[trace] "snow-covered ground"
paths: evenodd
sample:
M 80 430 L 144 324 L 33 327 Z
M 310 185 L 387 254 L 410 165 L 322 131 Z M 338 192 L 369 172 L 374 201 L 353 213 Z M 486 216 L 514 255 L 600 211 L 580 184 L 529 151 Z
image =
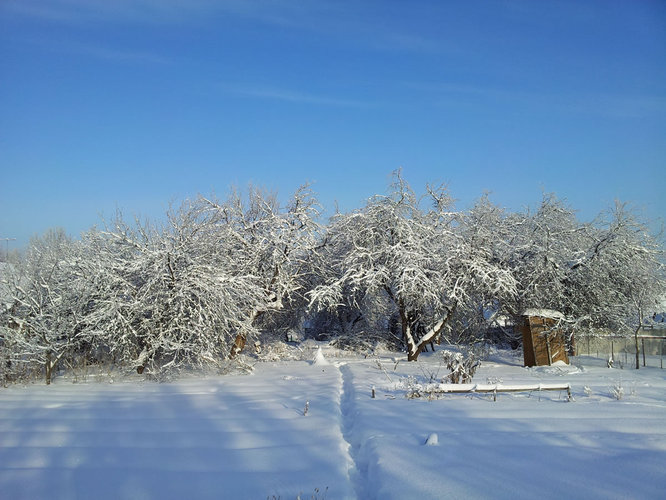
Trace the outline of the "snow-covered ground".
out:
M 474 383 L 507 385 L 570 384 L 576 401 L 567 402 L 566 392 L 499 393 L 495 403 L 491 394 L 449 394 L 437 399 L 406 399 L 405 392 L 416 383 L 446 375 L 437 353 L 422 356 L 419 363 L 396 362 L 389 355 L 379 358 L 317 358 L 317 362 L 291 361 L 258 363 L 250 376 L 190 378 L 163 384 L 133 380 L 77 383 L 62 377 L 51 386 L 33 385 L 0 389 L 0 498 L 99 499 L 296 499 L 300 499 L 557 498 L 662 498 L 666 489 L 666 369 L 609 369 L 601 360 L 576 358 L 570 366 L 522 368 L 521 359 L 500 351 L 483 364 L 474 377 Z

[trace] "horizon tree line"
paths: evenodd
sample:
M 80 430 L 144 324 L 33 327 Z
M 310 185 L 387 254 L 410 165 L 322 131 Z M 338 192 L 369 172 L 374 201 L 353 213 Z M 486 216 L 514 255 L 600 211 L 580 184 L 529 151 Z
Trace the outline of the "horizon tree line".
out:
M 537 209 L 510 213 L 482 196 L 469 211 L 457 210 L 446 186 L 427 186 L 419 196 L 396 170 L 387 194 L 372 196 L 362 208 L 333 215 L 327 225 L 320 223 L 320 206 L 309 185 L 300 186 L 283 206 L 275 194 L 258 188 L 231 192 L 225 200 L 200 195 L 168 210 L 164 224 L 126 220 L 121 214 L 73 240 L 58 228 L 32 239 L 27 249 L 5 267 L 0 312 L 0 358 L 4 383 L 22 375 L 41 372 L 49 384 L 58 368 L 70 368 L 82 363 L 106 363 L 155 375 L 180 369 L 216 366 L 239 355 L 249 344 L 280 342 L 289 330 L 329 334 L 342 346 L 370 347 L 378 341 L 406 353 L 411 362 L 432 342 L 472 343 L 529 308 L 556 309 L 566 317 L 560 326 L 570 333 L 600 329 L 635 336 L 638 369 L 638 333 L 648 314 L 655 312 L 666 292 L 663 248 L 644 221 L 620 202 L 591 222 L 578 221 L 574 210 L 552 194 L 545 194 Z

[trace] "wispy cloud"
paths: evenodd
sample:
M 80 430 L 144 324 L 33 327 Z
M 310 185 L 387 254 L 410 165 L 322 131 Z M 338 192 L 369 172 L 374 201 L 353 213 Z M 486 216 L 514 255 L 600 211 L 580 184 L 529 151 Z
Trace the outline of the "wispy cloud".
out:
M 292 0 L 187 0 L 116 0 L 5 0 L 3 7 L 13 14 L 40 19 L 52 22 L 67 22 L 71 23 L 96 21 L 119 22 L 142 22 L 149 23 L 178 22 L 199 17 L 207 18 L 210 14 L 226 14 L 276 24 L 293 24 L 303 22 L 312 15 L 328 9 L 328 2 L 321 0 L 309 2 L 296 2 Z
M 103 3 L 93 0 L 88 1 L 74 0 L 53 0 L 49 1 L 39 0 L 30 1 L 12 0 L 7 0 L 3 6 L 5 13 L 49 22 L 70 23 L 89 21 L 95 18 L 102 19 L 108 16 L 114 9 L 109 8 L 114 2 Z M 115 4 L 120 5 L 124 2 L 120 1 Z
M 565 92 L 559 92 L 555 89 L 547 90 L 533 90 L 515 87 L 505 88 L 490 85 L 447 82 L 439 83 L 417 82 L 402 82 L 403 87 L 418 91 L 423 98 L 436 105 L 445 106 L 471 106 L 477 108 L 480 104 L 508 106 L 518 111 L 525 111 L 593 115 L 611 118 L 641 118 L 666 115 L 666 96 L 653 94 L 595 92 L 591 89 L 573 90 L 569 89 Z
M 352 100 L 320 95 L 308 93 L 303 91 L 272 87 L 232 84 L 222 84 L 220 88 L 225 92 L 251 98 L 266 99 L 306 104 L 310 104 L 326 106 L 347 107 L 372 107 L 373 103 L 357 100 Z
M 96 44 L 70 41 L 31 39 L 25 39 L 21 42 L 33 45 L 38 46 L 42 49 L 56 53 L 86 56 L 111 62 L 133 64 L 168 64 L 172 62 L 169 58 L 152 52 L 130 48 L 112 48 Z
M 642 118 L 657 115 L 666 116 L 666 96 L 650 95 L 646 94 L 638 95 L 598 94 L 593 96 L 590 96 L 580 103 L 582 107 L 585 107 L 595 111 L 600 114 L 604 114 L 611 117 L 622 118 Z
M 50 22 L 70 23 L 86 23 L 99 21 L 112 22 L 138 21 L 143 22 L 161 22 L 169 19 L 176 20 L 179 14 L 191 13 L 212 2 L 196 0 L 187 3 L 167 0 L 162 1 L 154 0 L 32 0 L 28 1 L 18 0 L 6 0 L 3 6 L 8 13 Z
M 76 25 L 88 25 L 92 23 L 173 24 L 204 22 L 219 16 L 270 26 L 277 26 L 310 33 L 377 51 L 440 52 L 457 52 L 461 50 L 455 43 L 443 48 L 441 40 L 429 38 L 422 33 L 406 29 L 399 25 L 387 26 L 372 21 L 373 16 L 381 12 L 382 4 L 343 3 L 332 0 L 309 0 L 305 2 L 296 0 L 71 0 L 0 0 L 0 10 L 7 14 L 53 23 Z

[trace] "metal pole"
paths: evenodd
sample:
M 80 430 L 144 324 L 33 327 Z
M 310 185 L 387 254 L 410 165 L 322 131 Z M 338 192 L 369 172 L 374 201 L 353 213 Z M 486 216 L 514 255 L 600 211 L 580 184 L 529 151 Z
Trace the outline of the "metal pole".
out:
M 9 244 L 10 241 L 16 241 L 16 238 L 0 238 L 0 240 L 5 241 L 6 243 L 6 257 L 5 261 L 8 262 L 9 258 L 8 252 Z

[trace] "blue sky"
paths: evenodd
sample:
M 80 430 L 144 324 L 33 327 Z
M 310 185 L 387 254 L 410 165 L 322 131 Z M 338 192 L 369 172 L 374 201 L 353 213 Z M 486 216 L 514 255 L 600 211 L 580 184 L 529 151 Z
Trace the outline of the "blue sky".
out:
M 635 203 L 652 220 L 666 216 L 666 1 L 469 1 L 113 0 L 1 0 L 0 5 L 0 237 L 17 237 L 16 248 L 50 227 L 61 226 L 75 236 L 121 208 L 127 216 L 161 217 L 171 201 L 213 192 L 223 197 L 231 186 L 261 185 L 286 196 L 304 182 L 312 181 L 322 203 L 331 211 L 336 200 L 344 210 L 361 207 L 368 196 L 385 192 L 391 171 L 399 167 L 417 191 L 428 182 L 446 182 L 463 209 L 488 190 L 494 201 L 514 211 L 538 203 L 544 190 L 557 193 L 589 220 L 618 199 Z

